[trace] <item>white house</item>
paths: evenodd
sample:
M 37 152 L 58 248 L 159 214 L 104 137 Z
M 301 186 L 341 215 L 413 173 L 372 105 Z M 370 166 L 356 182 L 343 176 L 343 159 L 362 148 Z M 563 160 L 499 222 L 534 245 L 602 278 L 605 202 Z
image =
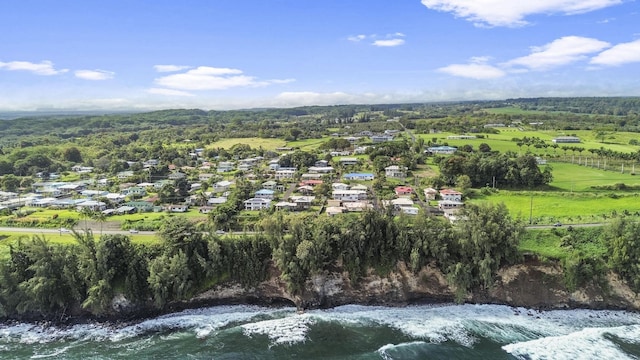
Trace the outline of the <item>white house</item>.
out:
M 343 176 L 344 180 L 349 180 L 364 181 L 373 180 L 375 177 L 373 173 L 348 173 Z
M 376 135 L 370 136 L 371 141 L 374 143 L 379 143 L 384 142 L 391 141 L 395 138 L 391 135 L 386 134 L 384 135 Z
M 363 200 L 367 199 L 367 195 L 366 191 L 356 190 L 334 190 L 332 193 L 332 197 L 334 200 L 349 201 L 356 201 Z
M 449 201 L 459 202 L 462 201 L 462 193 L 452 189 L 444 189 L 440 191 L 440 195 L 442 199 L 442 200 Z
M 308 168 L 309 173 L 320 174 L 325 174 L 332 173 L 334 169 L 333 167 L 329 166 L 313 166 Z
M 222 181 L 216 182 L 213 186 L 213 191 L 216 192 L 223 192 L 228 191 L 233 183 L 230 181 L 224 180 Z
M 275 179 L 278 180 L 288 179 L 292 179 L 295 177 L 296 171 L 297 170 L 287 169 L 280 169 L 275 172 Z
M 333 183 L 332 185 L 332 189 L 335 190 L 348 190 L 350 187 L 350 185 L 342 183 Z
M 174 172 L 170 174 L 166 177 L 170 180 L 176 180 L 183 179 L 187 176 L 184 173 L 180 172 Z
M 425 153 L 437 154 L 442 155 L 449 155 L 454 153 L 458 150 L 457 149 L 456 147 L 446 146 L 437 146 L 433 147 L 428 147 L 425 151 Z
M 209 181 L 217 175 L 210 173 L 200 173 L 198 176 L 198 181 L 203 182 Z
M 405 178 L 407 174 L 407 167 L 403 167 L 396 165 L 392 165 L 385 168 L 385 173 L 386 177 L 395 178 Z
M 232 162 L 221 161 L 223 162 L 219 162 L 217 166 L 217 172 L 219 173 L 230 172 L 234 170 L 235 168 L 234 163 Z
M 267 209 L 270 205 L 271 204 L 271 200 L 267 199 L 255 198 L 251 198 L 249 199 L 244 201 L 245 210 L 258 210 Z
M 358 158 L 350 157 L 339 158 L 339 163 L 344 166 L 357 165 L 358 163 Z

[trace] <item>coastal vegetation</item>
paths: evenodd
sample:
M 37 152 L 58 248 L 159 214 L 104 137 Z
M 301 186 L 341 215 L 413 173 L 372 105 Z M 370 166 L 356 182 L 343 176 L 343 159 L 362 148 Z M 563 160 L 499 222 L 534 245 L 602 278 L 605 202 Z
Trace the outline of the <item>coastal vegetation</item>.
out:
M 114 298 L 123 297 L 131 308 L 163 308 L 177 301 L 186 300 L 229 281 L 251 288 L 276 273 L 293 297 L 303 297 L 312 276 L 343 270 L 354 288 L 369 273 L 388 275 L 402 262 L 416 275 L 428 265 L 440 269 L 462 302 L 470 291 L 491 289 L 499 269 L 531 256 L 561 265 L 568 290 L 590 284 L 604 287 L 607 272 L 616 272 L 635 292 L 640 291 L 638 220 L 637 190 L 640 184 L 634 169 L 640 159 L 640 117 L 637 98 L 567 99 L 515 99 L 504 101 L 436 104 L 362 105 L 233 111 L 171 110 L 134 114 L 35 117 L 0 121 L 0 187 L 17 206 L 0 208 L 0 226 L 34 228 L 33 235 L 0 234 L 0 316 L 53 317 L 87 313 L 102 317 L 114 311 Z M 77 206 L 84 196 L 72 189 L 65 200 L 50 208 L 34 200 L 27 207 L 22 197 L 52 181 L 78 185 L 95 194 L 96 208 Z M 464 197 L 464 209 L 445 219 L 439 200 L 427 197 L 426 190 L 446 188 Z M 368 201 L 354 212 L 330 203 L 334 184 L 351 189 Z M 245 203 L 262 191 L 275 205 L 254 209 Z M 557 228 L 525 231 L 525 225 L 557 224 Z M 558 144 L 553 140 L 564 135 L 580 139 L 578 143 Z M 455 146 L 455 152 L 437 155 L 432 148 Z M 102 233 L 103 226 L 133 232 L 129 234 Z M 58 235 L 44 235 L 36 229 L 61 229 Z M 328 217 L 329 209 L 338 207 L 338 215 Z M 155 231 L 156 235 L 141 235 L 137 231 Z M 581 228 L 587 222 L 603 226 Z M 227 162 L 231 169 L 215 168 Z

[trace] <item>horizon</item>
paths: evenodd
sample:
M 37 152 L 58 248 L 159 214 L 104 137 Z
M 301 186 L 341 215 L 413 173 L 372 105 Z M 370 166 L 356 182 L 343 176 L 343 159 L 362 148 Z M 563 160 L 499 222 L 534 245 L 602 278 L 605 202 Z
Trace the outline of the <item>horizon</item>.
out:
M 67 0 L 59 1 L 34 0 L 0 5 L 2 49 L 0 55 L 0 113 L 31 112 L 140 112 L 167 109 L 240 110 L 328 105 L 397 104 L 503 100 L 513 98 L 562 97 L 632 97 L 640 95 L 640 84 L 628 74 L 640 73 L 640 34 L 637 25 L 640 15 L 633 0 L 541 0 L 533 4 L 513 3 L 507 0 L 412 0 L 391 4 L 383 0 L 347 4 L 336 0 L 315 4 L 281 0 L 266 3 L 254 0 L 243 0 L 231 3 L 190 0 L 183 2 L 160 1 L 149 4 L 116 0 L 106 3 L 78 3 Z

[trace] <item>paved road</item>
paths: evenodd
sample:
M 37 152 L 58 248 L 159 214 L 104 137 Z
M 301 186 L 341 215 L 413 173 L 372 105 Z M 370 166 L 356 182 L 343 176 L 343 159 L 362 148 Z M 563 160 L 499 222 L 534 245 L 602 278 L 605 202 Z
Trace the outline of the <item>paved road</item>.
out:
M 0 227 L 0 232 L 12 232 L 32 234 L 56 234 L 71 233 L 70 229 L 63 230 L 59 229 L 37 228 L 29 228 L 7 227 Z M 127 235 L 132 234 L 128 231 L 118 230 L 103 230 L 102 232 L 98 229 L 91 229 L 95 235 L 106 234 L 116 234 Z M 157 232 L 151 231 L 140 231 L 139 234 L 153 235 Z M 74 229 L 80 233 L 84 230 L 80 227 Z
M 560 226 L 550 225 L 534 225 L 526 226 L 526 229 L 547 229 L 556 227 L 559 228 L 565 228 L 570 226 L 574 228 L 581 227 L 595 227 L 607 225 L 604 223 L 587 223 L 585 224 L 564 224 Z

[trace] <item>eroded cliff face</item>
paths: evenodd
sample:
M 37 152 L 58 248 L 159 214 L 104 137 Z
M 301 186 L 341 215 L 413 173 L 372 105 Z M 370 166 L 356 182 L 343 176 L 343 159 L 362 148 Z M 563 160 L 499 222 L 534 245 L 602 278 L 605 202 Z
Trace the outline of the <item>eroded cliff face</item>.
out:
M 269 279 L 255 287 L 245 288 L 237 284 L 228 284 L 217 286 L 182 305 L 188 306 L 248 303 L 273 304 L 287 304 L 294 305 L 301 309 L 330 307 L 348 304 L 358 304 L 399 306 L 415 303 L 450 303 L 454 301 L 455 288 L 449 285 L 443 273 L 433 266 L 424 267 L 418 274 L 413 274 L 404 263 L 399 263 L 394 270 L 386 276 L 380 276 L 371 272 L 361 279 L 356 286 L 351 284 L 347 273 L 339 272 L 328 272 L 314 275 L 307 283 L 303 294 L 295 296 L 288 292 L 276 269 L 271 269 Z M 640 310 L 640 299 L 626 284 L 613 274 L 608 275 L 608 285 L 602 288 L 592 284 L 572 292 L 568 291 L 564 284 L 562 270 L 559 265 L 530 261 L 526 263 L 503 268 L 498 274 L 497 279 L 491 289 L 475 290 L 465 300 L 472 303 L 491 303 L 542 309 L 583 308 L 601 309 L 605 308 Z

